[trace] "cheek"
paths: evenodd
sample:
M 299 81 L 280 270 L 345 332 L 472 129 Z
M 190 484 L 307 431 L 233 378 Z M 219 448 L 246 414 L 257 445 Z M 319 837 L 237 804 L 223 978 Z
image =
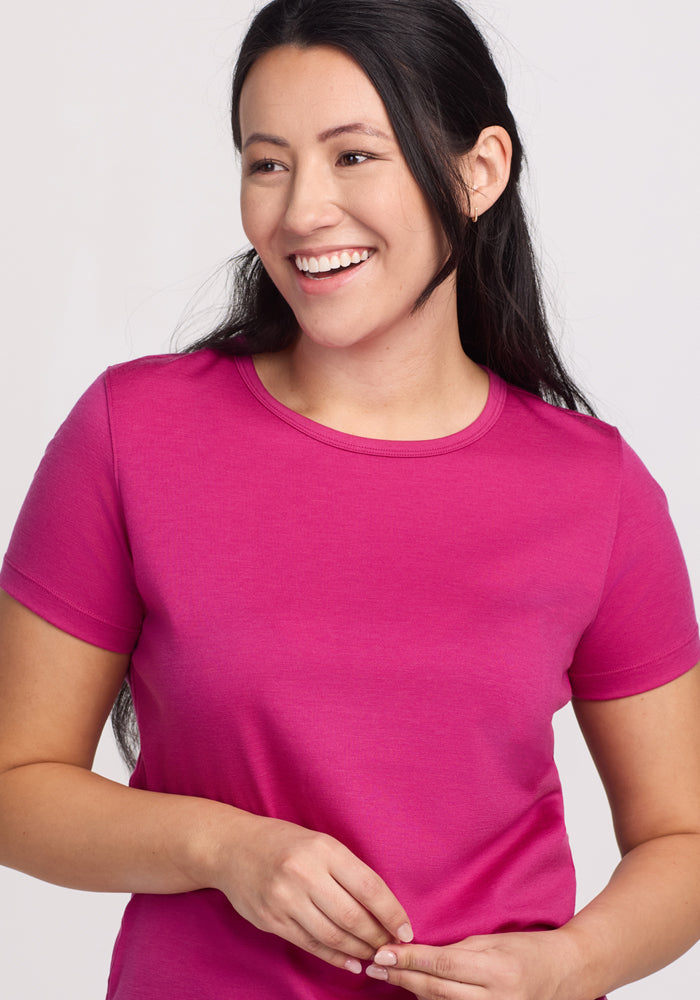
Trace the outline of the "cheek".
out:
M 242 226 L 246 237 L 257 250 L 264 249 L 265 244 L 274 234 L 276 216 L 273 199 L 262 196 L 257 192 L 249 192 L 241 191 L 240 210 Z
M 373 185 L 362 182 L 344 189 L 343 194 L 342 205 L 347 215 L 373 227 L 381 228 L 389 222 L 392 226 L 405 214 L 399 190 L 395 187 L 379 184 Z
M 449 255 L 449 244 L 439 219 L 433 209 L 426 204 L 425 200 L 421 197 L 416 199 L 410 217 L 410 225 L 415 239 L 424 247 L 424 251 L 430 255 L 435 265 L 441 266 Z

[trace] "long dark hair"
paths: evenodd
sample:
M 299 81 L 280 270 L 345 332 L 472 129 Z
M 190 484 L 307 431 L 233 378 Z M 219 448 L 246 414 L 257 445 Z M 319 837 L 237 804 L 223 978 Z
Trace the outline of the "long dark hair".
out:
M 472 360 L 488 366 L 509 382 L 562 406 L 592 412 L 592 408 L 566 371 L 550 336 L 538 272 L 519 189 L 524 150 L 507 99 L 506 89 L 484 39 L 463 8 L 452 0 L 287 0 L 272 0 L 255 17 L 243 41 L 233 78 L 231 118 L 234 142 L 240 152 L 239 100 L 246 76 L 258 58 L 281 44 L 300 47 L 333 46 L 345 52 L 364 70 L 382 99 L 409 168 L 438 215 L 449 245 L 449 258 L 417 302 L 418 307 L 447 276 L 456 271 L 460 334 L 464 350 Z M 253 249 L 233 260 L 233 297 L 225 321 L 189 349 L 211 347 L 227 353 L 244 354 L 281 350 L 297 336 L 295 316 L 268 276 Z M 512 138 L 513 154 L 510 181 L 498 201 L 474 226 L 463 206 L 468 198 L 455 158 L 474 147 L 481 130 L 490 125 L 502 125 Z
M 507 99 L 506 88 L 484 39 L 464 9 L 454 0 L 272 0 L 256 15 L 243 41 L 233 78 L 231 118 L 235 147 L 241 149 L 239 102 L 246 75 L 259 57 L 278 46 L 332 46 L 348 54 L 365 72 L 384 103 L 398 141 L 413 176 L 438 215 L 448 243 L 449 257 L 414 306 L 419 309 L 441 282 L 455 272 L 460 336 L 465 353 L 475 362 L 486 365 L 510 383 L 558 405 L 593 413 L 591 406 L 564 367 L 551 336 L 519 186 L 523 163 L 523 148 Z M 298 331 L 294 314 L 267 274 L 253 248 L 232 260 L 232 299 L 224 321 L 186 350 L 213 348 L 231 355 L 279 351 L 293 343 Z M 470 218 L 468 195 L 456 159 L 473 148 L 483 128 L 500 124 L 508 133 L 514 146 L 510 179 L 501 197 L 474 225 Z M 123 687 L 113 713 L 113 724 L 124 758 L 133 765 L 136 743 L 128 685 Z

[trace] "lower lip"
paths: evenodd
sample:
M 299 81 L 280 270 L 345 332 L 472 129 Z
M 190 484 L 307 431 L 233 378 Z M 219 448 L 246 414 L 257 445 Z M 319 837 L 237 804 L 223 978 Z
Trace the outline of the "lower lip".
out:
M 298 285 L 305 294 L 312 295 L 322 295 L 329 294 L 338 290 L 352 281 L 355 276 L 363 272 L 374 256 L 373 253 L 367 260 L 358 265 L 344 269 L 339 269 L 322 278 L 310 278 L 306 272 L 299 271 L 294 262 L 290 260 L 290 266 L 293 268 Z

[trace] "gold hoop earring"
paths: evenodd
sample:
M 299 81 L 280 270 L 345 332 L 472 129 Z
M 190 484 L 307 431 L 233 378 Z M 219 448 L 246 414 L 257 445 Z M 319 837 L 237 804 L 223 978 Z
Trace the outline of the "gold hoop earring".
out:
M 479 215 L 478 210 L 474 204 L 474 212 L 470 217 L 475 225 L 478 221 Z M 479 188 L 471 188 L 470 191 L 471 195 L 475 195 L 479 193 Z M 471 208 L 473 204 L 470 197 L 470 203 L 469 207 Z

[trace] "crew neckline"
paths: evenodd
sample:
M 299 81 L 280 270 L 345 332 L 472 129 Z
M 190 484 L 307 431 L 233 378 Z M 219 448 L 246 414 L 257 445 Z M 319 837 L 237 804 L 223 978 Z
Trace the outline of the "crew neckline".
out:
M 460 449 L 476 441 L 488 432 L 500 416 L 505 400 L 507 388 L 506 383 L 495 373 L 484 367 L 490 380 L 486 404 L 476 419 L 463 429 L 444 437 L 420 440 L 403 440 L 368 438 L 354 435 L 331 428 L 298 413 L 275 398 L 263 384 L 256 369 L 252 356 L 236 356 L 234 360 L 243 381 L 253 396 L 271 413 L 304 434 L 330 446 L 349 451 L 380 456 L 414 457 L 439 455 Z

